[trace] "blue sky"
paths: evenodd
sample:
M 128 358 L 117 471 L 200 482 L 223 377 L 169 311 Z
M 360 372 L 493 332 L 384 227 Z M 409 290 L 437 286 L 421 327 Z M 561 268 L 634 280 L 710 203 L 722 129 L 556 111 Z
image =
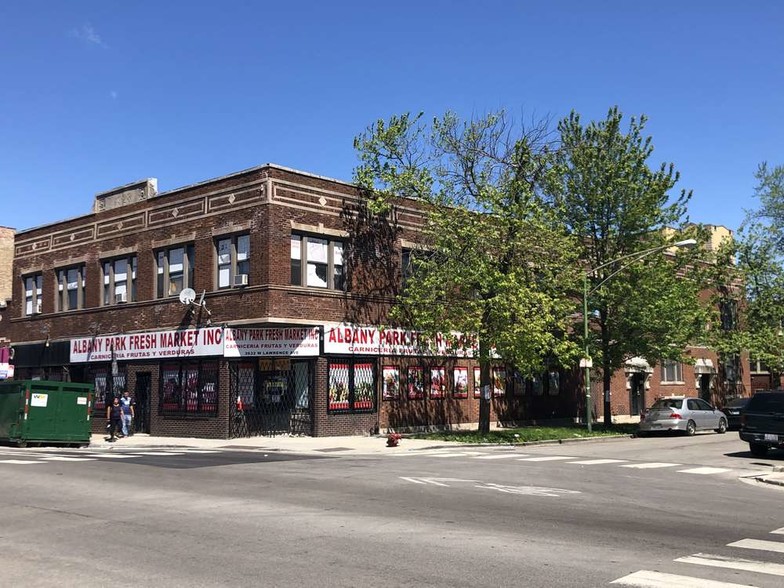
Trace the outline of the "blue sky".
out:
M 627 116 L 646 114 L 656 150 L 650 163 L 673 162 L 681 173 L 679 187 L 694 189 L 689 215 L 693 221 L 738 227 L 746 209 L 756 206 L 753 175 L 759 162 L 784 163 L 784 1 L 664 0 L 649 2 L 627 0 L 477 1 L 433 0 L 284 2 L 242 1 L 4 0 L 0 12 L 0 225 L 24 229 L 88 213 L 96 193 L 145 177 L 157 177 L 161 192 L 269 162 L 348 181 L 357 162 L 351 140 L 375 120 L 408 111 L 437 115 L 451 109 L 464 117 L 504 108 L 517 118 L 561 118 L 576 109 L 585 121 L 602 118 L 616 104 Z

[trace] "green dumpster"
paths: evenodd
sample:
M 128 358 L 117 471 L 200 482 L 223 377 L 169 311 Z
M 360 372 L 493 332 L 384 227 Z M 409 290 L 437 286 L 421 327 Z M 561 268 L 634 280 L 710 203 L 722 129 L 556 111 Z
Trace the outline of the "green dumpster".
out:
M 32 443 L 39 444 L 63 444 L 85 446 L 89 444 L 91 436 L 90 420 L 94 396 L 94 387 L 90 384 L 51 381 L 29 380 L 0 382 L 0 441 L 17 444 L 22 447 Z

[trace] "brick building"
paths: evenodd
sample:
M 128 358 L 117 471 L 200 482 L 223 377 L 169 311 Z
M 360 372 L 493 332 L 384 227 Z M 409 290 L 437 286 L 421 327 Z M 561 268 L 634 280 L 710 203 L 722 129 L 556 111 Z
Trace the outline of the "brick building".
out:
M 470 345 L 457 352 L 443 341 L 424 342 L 415 332 L 386 326 L 386 313 L 401 282 L 401 267 L 416 241 L 422 216 L 415 201 L 399 200 L 392 224 L 379 227 L 365 211 L 363 197 L 354 185 L 273 165 L 265 165 L 159 194 L 156 179 L 143 180 L 96 195 L 91 214 L 15 233 L 12 292 L 3 320 L 13 346 L 16 377 L 93 382 L 96 386 L 95 431 L 102 430 L 105 398 L 127 388 L 137 399 L 137 429 L 156 435 L 224 438 L 263 434 L 297 433 L 317 436 L 366 434 L 377 431 L 474 425 L 479 419 L 478 369 Z M 579 370 L 551 371 L 524 381 L 510 366 L 494 368 L 490 419 L 500 425 L 558 419 L 571 420 L 584 414 Z M 642 359 L 613 380 L 613 408 L 618 420 L 633 416 L 662 390 L 692 393 L 702 385 L 709 391 L 718 358 L 700 351 L 697 366 L 668 367 L 673 376 L 661 383 Z
M 7 313 L 17 378 L 42 378 L 94 382 L 97 389 L 96 430 L 101 428 L 104 396 L 125 388 L 137 397 L 140 428 L 153 434 L 228 437 L 289 432 L 316 435 L 365 434 L 377 430 L 470 424 L 478 420 L 478 386 L 474 385 L 475 361 L 436 342 L 425 348 L 415 332 L 380 327 L 400 280 L 400 261 L 415 238 L 421 217 L 414 202 L 401 201 L 384 243 L 373 242 L 363 227 L 363 199 L 353 185 L 272 165 L 266 165 L 159 194 L 155 179 L 144 180 L 96 195 L 92 214 L 16 233 L 13 292 Z M 505 422 L 536 418 L 574 418 L 576 406 L 567 375 L 523 383 L 497 367 L 493 419 Z

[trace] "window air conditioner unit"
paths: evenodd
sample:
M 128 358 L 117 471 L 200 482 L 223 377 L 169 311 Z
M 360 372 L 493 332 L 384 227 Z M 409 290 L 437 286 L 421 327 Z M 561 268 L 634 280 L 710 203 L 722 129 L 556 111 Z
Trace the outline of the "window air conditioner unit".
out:
M 37 301 L 36 304 L 32 310 L 32 314 L 41 314 L 42 312 L 42 301 Z
M 127 294 L 125 293 L 117 293 L 115 296 L 115 302 L 118 303 L 123 303 L 127 302 Z
M 236 287 L 244 287 L 248 285 L 248 274 L 238 274 L 234 276 L 234 281 L 233 285 Z

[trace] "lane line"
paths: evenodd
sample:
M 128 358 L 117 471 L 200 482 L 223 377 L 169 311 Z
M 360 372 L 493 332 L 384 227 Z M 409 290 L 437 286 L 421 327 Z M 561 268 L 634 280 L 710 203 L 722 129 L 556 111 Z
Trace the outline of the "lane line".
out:
M 146 456 L 173 456 L 184 455 L 184 452 L 156 452 L 154 451 L 150 452 L 144 451 L 137 454 L 141 457 Z
M 485 455 L 477 456 L 473 459 L 493 460 L 502 459 L 518 458 L 527 456 L 527 454 L 504 454 L 502 455 Z
M 773 534 L 784 534 L 784 527 L 783 527 L 770 532 Z
M 400 477 L 400 479 L 417 484 L 425 485 L 425 482 L 422 481 L 415 478 L 405 477 Z
M 13 464 L 22 465 L 37 464 L 43 462 L 36 460 L 25 460 L 11 459 L 6 460 L 0 460 L 0 463 Z
M 619 467 L 631 468 L 640 469 L 652 469 L 657 468 L 676 467 L 682 464 L 671 463 L 657 462 L 652 462 L 650 463 L 632 464 L 628 464 L 620 465 Z
M 685 473 L 703 475 L 709 475 L 732 471 L 728 468 L 706 467 L 697 467 L 684 470 L 679 470 L 678 473 Z
M 588 465 L 597 465 L 615 463 L 620 463 L 625 462 L 628 460 L 614 459 L 591 459 L 589 460 L 574 461 L 568 462 L 569 464 Z
M 705 566 L 746 571 L 778 576 L 784 576 L 784 565 L 775 563 L 727 557 L 723 556 L 698 553 L 690 556 L 679 558 L 674 560 L 675 562 L 688 563 Z
M 736 547 L 741 548 L 784 553 L 784 542 L 750 539 L 744 539 L 727 545 L 729 547 Z
M 96 458 L 90 457 L 74 457 L 56 456 L 51 457 L 44 457 L 40 459 L 43 461 L 54 461 L 73 462 L 96 461 Z
M 749 584 L 738 584 L 664 573 L 646 570 L 642 570 L 618 579 L 611 582 L 611 584 L 621 584 L 627 586 L 632 586 L 646 588 L 668 588 L 672 587 L 685 588 L 755 588 Z
M 531 457 L 521 458 L 517 461 L 525 461 L 540 462 L 549 461 L 566 460 L 575 459 L 570 456 L 541 456 L 537 457 Z

